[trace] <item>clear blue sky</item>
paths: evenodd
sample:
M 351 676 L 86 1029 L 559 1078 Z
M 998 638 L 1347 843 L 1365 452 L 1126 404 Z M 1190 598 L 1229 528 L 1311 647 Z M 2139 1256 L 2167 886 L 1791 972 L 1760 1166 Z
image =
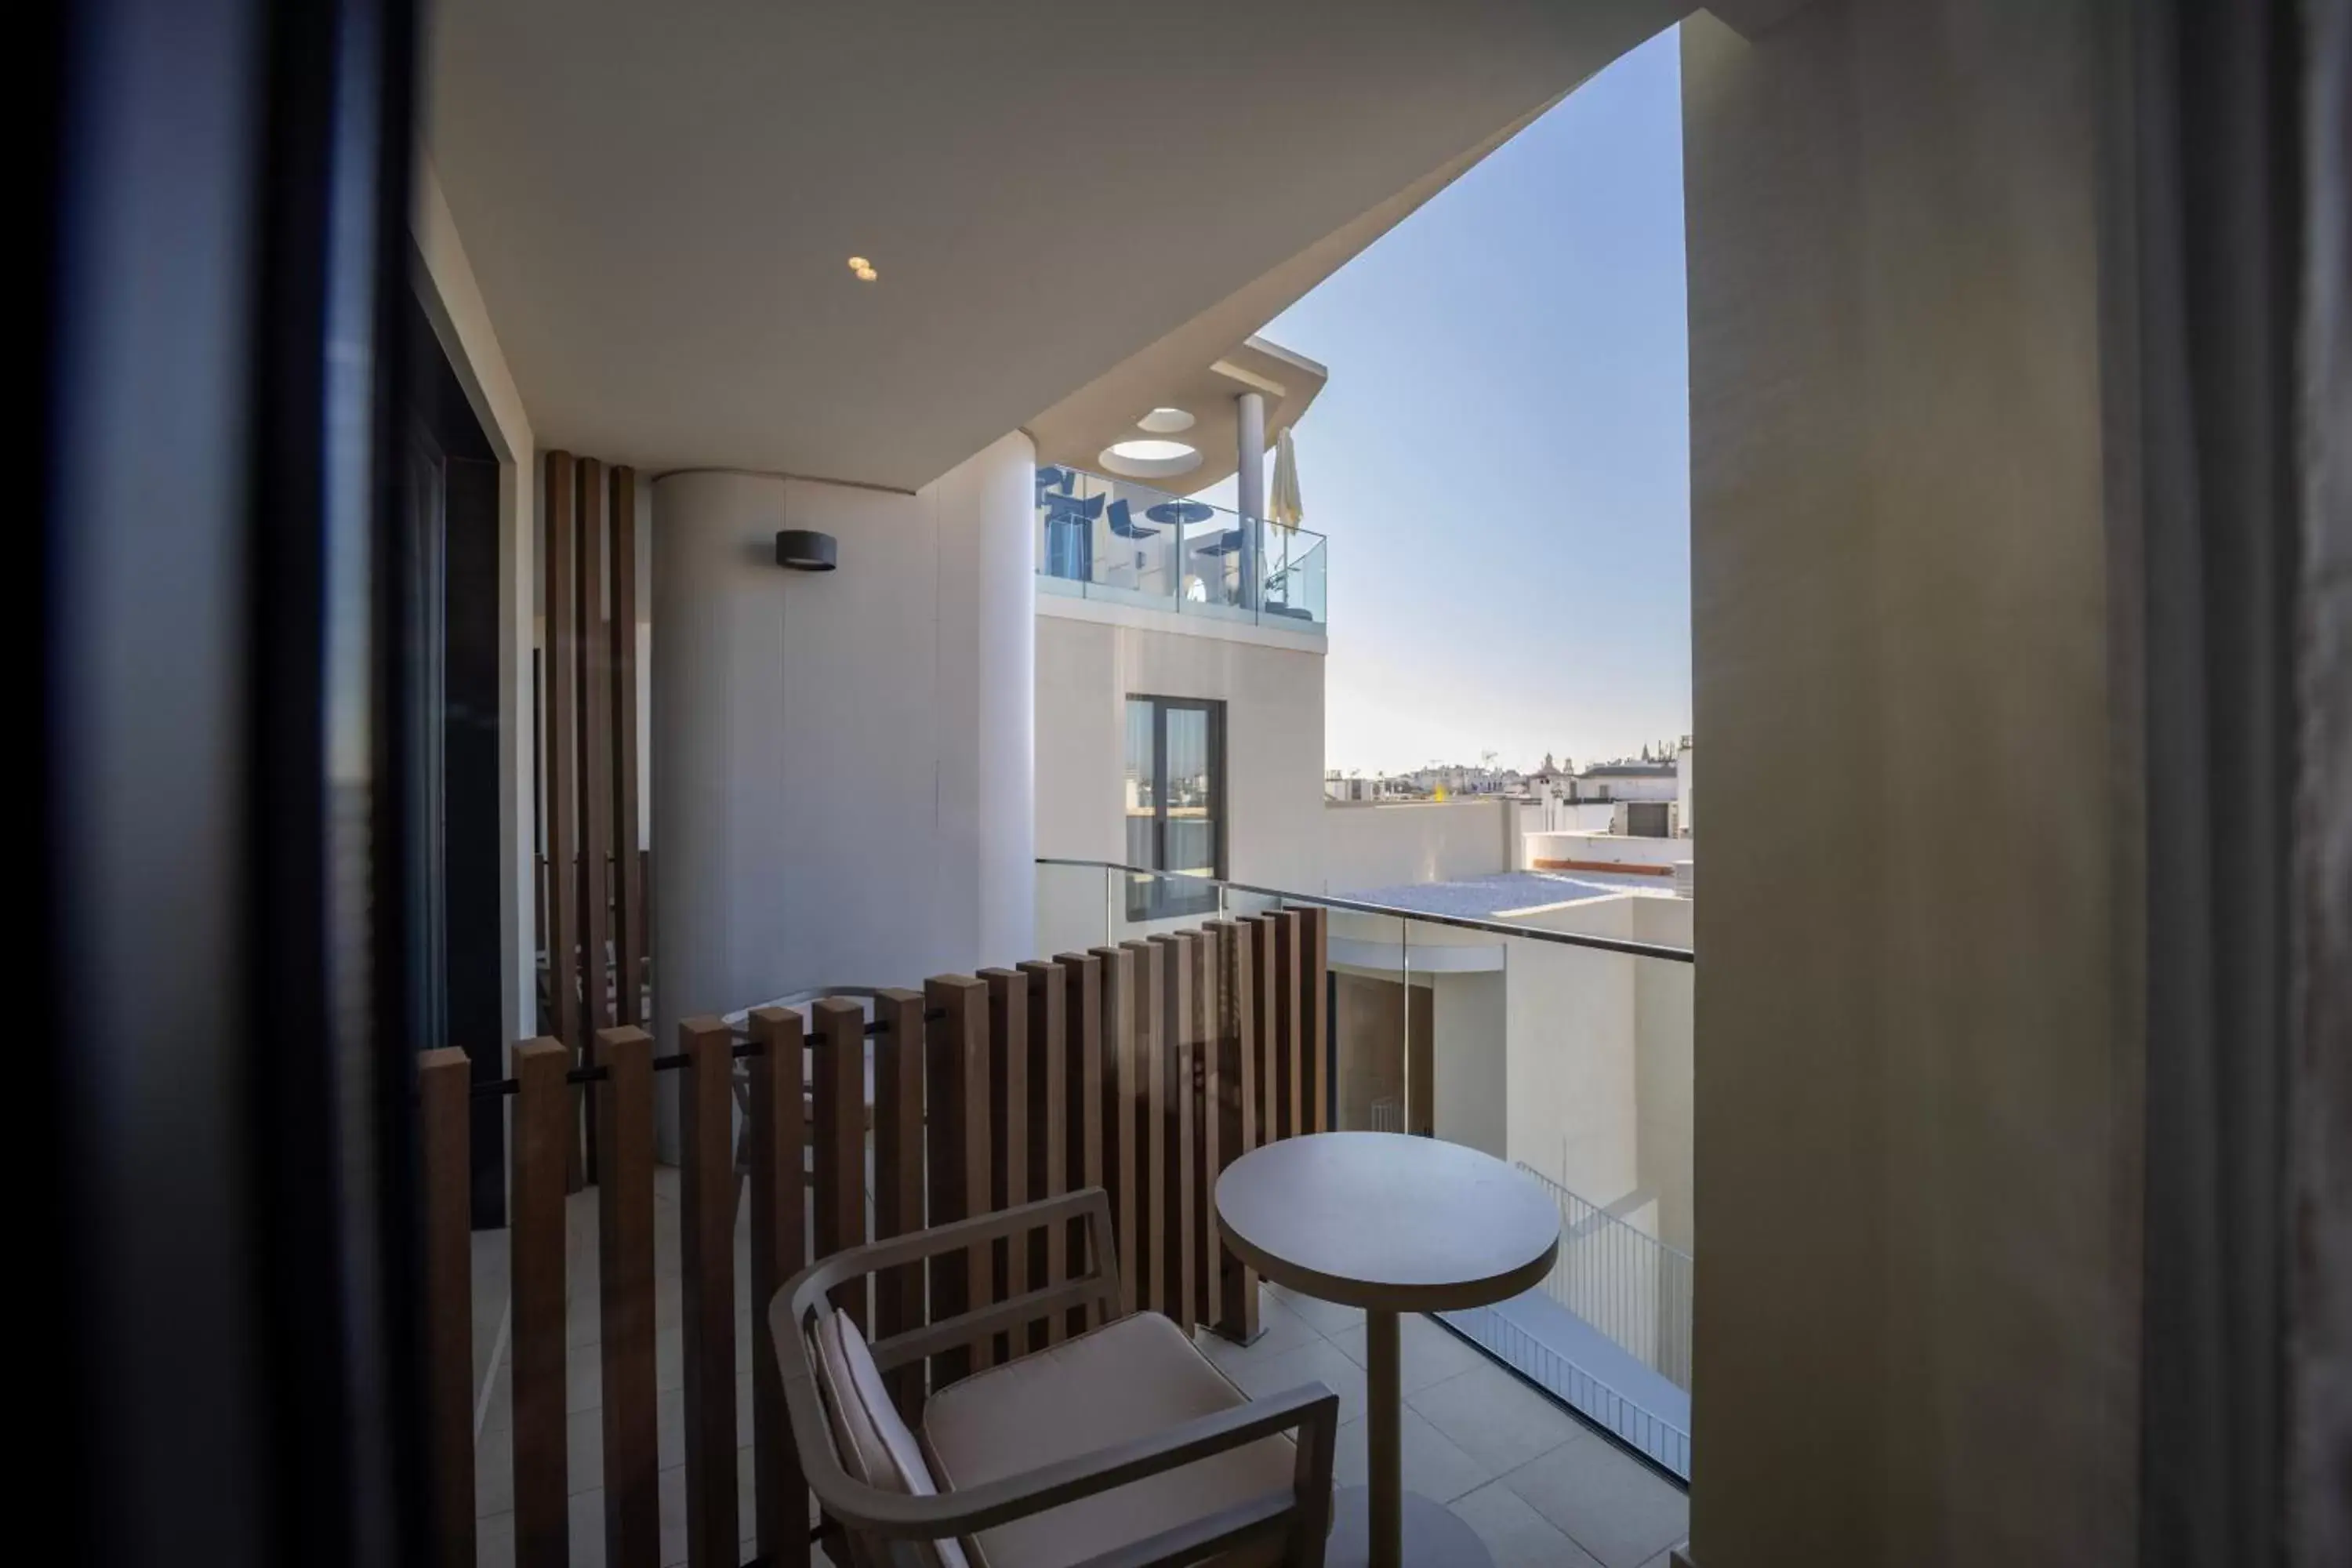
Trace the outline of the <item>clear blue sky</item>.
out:
M 1330 367 L 1330 384 L 1295 430 L 1307 526 L 1330 535 L 1327 765 L 1370 773 L 1499 752 L 1502 765 L 1532 767 L 1547 750 L 1584 763 L 1689 731 L 1687 369 L 1677 45 L 1668 32 L 1587 83 L 1266 327 L 1264 334 Z M 1230 483 L 1207 498 L 1231 504 Z

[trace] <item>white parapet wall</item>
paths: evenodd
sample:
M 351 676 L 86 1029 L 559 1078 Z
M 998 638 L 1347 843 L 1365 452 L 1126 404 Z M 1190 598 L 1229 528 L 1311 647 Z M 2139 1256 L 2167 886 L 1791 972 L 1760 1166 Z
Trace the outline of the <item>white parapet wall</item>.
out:
M 1322 813 L 1325 890 L 1347 892 L 1420 883 L 1467 879 L 1518 869 L 1518 803 L 1496 796 L 1444 801 L 1391 804 L 1326 803 Z
M 1694 860 L 1694 840 L 1687 838 L 1648 837 L 1584 831 L 1531 833 L 1525 835 L 1527 863 L 1533 869 L 1608 869 L 1625 873 L 1655 875 L 1664 881 L 1674 877 L 1675 864 Z

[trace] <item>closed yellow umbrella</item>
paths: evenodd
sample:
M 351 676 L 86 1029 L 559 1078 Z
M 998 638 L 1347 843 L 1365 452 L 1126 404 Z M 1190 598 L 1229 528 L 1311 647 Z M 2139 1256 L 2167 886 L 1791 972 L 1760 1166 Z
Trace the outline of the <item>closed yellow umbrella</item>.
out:
M 1294 444 L 1289 429 L 1286 428 L 1278 434 L 1269 511 L 1270 520 L 1282 527 L 1296 529 L 1304 521 Z

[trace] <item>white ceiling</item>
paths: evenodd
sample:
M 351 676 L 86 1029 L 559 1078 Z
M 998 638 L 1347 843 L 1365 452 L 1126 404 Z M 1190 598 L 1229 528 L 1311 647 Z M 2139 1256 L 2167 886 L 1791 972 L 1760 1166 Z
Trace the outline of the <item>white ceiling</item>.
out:
M 1183 359 L 1189 322 L 1230 344 L 1289 304 L 1512 126 L 1691 7 L 1672 0 L 1031 0 L 1016 5 L 896 0 L 443 0 L 429 55 L 428 148 L 532 424 L 542 443 L 648 468 L 734 465 L 912 489 L 1149 349 Z M 853 253 L 873 260 L 880 281 L 860 284 L 845 265 Z

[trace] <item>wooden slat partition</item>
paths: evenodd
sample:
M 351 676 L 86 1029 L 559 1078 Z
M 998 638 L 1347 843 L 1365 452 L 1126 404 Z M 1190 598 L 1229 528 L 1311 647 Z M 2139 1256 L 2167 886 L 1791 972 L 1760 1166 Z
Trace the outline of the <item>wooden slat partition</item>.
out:
M 464 1050 L 451 1047 L 425 1052 L 419 1058 L 420 1173 L 423 1194 L 426 1423 L 433 1510 L 433 1561 L 446 1568 L 475 1568 L 475 1542 L 470 1207 L 470 1063 Z
M 679 1026 L 679 1047 L 686 1059 L 679 1091 L 681 1140 L 680 1206 L 688 1563 L 691 1568 L 735 1568 L 739 1524 L 736 1458 L 734 1295 L 732 1227 L 735 1179 L 732 1143 L 732 1036 L 716 1016 L 687 1018 Z
M 1313 1130 L 1328 1084 L 1315 1032 L 1328 1026 L 1313 1001 L 1327 968 L 1320 921 L 1286 910 L 929 984 L 877 995 L 870 1037 L 864 1003 L 837 997 L 813 1004 L 814 1042 L 795 1012 L 770 1008 L 751 1015 L 744 1131 L 750 1171 L 753 1469 L 761 1562 L 803 1568 L 812 1561 L 804 1481 L 792 1442 L 765 1310 L 806 1258 L 1088 1185 L 1109 1188 L 1122 1302 L 1246 1340 L 1256 1331 L 1255 1279 L 1223 1250 L 1213 1213 L 1214 1184 L 1225 1165 L 1265 1141 Z M 605 1561 L 647 1566 L 661 1554 L 655 1404 L 652 1150 L 655 1044 L 637 1027 L 615 1026 L 593 1042 L 605 1072 L 593 1087 L 602 1334 L 588 1356 L 602 1363 Z M 719 1020 L 701 1016 L 679 1026 L 680 1208 L 688 1562 L 731 1564 L 737 1551 L 734 1037 Z M 587 1479 L 565 1473 L 565 1150 L 578 1146 L 564 1043 L 547 1037 L 516 1047 L 511 1156 L 517 1563 L 551 1568 L 569 1557 L 567 1496 Z M 436 1471 L 464 1508 L 436 1518 L 438 1555 L 455 1567 L 472 1540 L 470 1310 L 464 1281 L 469 1071 L 461 1053 L 424 1062 L 428 1331 Z M 845 1290 L 838 1302 L 876 1339 L 1066 1279 L 1087 1260 L 1085 1238 L 1059 1229 L 968 1251 Z M 929 1388 L 1088 1328 L 1083 1310 L 1022 1326 L 893 1373 L 892 1394 L 912 1424 Z
M 1136 953 L 1129 948 L 1103 947 L 1090 950 L 1099 965 L 1103 1037 L 1103 1173 L 1111 1205 L 1118 1257 L 1121 1315 L 1134 1312 L 1139 1303 L 1139 1271 L 1138 1240 L 1142 1197 L 1139 1184 L 1138 1095 L 1140 1078 L 1137 1057 Z
M 598 1177 L 599 1296 L 605 1562 L 612 1568 L 660 1568 L 656 1395 L 653 1041 L 643 1029 L 627 1026 L 604 1030 L 598 1036 L 596 1055 L 607 1076 L 594 1087 L 595 1170 Z
M 512 1377 L 512 1469 L 517 1568 L 569 1568 L 566 1398 L 566 1151 L 578 1149 L 566 1077 L 572 1052 L 562 1042 L 541 1037 L 518 1047 L 511 1056 L 517 1088 L 510 1140 L 509 1274 Z
M 1141 1204 L 1136 1247 L 1137 1303 L 1139 1309 L 1167 1311 L 1171 1302 L 1167 1267 L 1170 1251 L 1171 1191 L 1169 1186 L 1169 1087 L 1165 950 L 1160 942 L 1145 940 L 1123 944 L 1133 955 L 1136 981 L 1133 990 L 1137 1089 L 1131 1102 L 1139 1115 L 1132 1129 L 1138 1141 Z
M 593 459 L 582 459 L 575 476 L 577 498 L 575 644 L 579 664 L 574 684 L 582 703 L 578 727 L 580 795 L 580 934 L 583 1011 L 582 1061 L 593 1065 L 601 1033 L 612 1024 L 608 979 L 610 893 L 608 859 L 612 839 L 612 788 L 608 729 L 609 688 L 604 616 L 605 499 L 603 467 Z M 582 1094 L 587 1141 L 583 1175 L 588 1182 L 596 1181 L 595 1095 Z
M 1055 959 L 1063 972 L 1066 993 L 1067 1087 L 1066 1096 L 1070 1130 L 1066 1173 L 1066 1191 L 1105 1185 L 1104 1141 L 1106 1103 L 1103 1060 L 1102 961 L 1093 953 L 1064 952 Z M 1074 1267 L 1090 1267 L 1083 1222 L 1070 1224 L 1066 1246 Z M 1073 1310 L 1066 1326 L 1074 1335 L 1102 1321 L 1098 1308 Z
M 1013 1207 L 1027 1201 L 1030 1144 L 1029 1101 L 1028 979 L 1014 969 L 982 969 L 978 977 L 987 985 L 990 1047 L 995 1072 L 991 1087 L 991 1197 L 987 1213 Z M 1028 1285 L 1028 1237 L 1016 1237 L 995 1242 L 992 1279 L 1000 1294 L 981 1299 L 975 1305 L 1019 1296 Z M 996 1336 L 992 1353 L 995 1362 L 1021 1353 L 1025 1347 L 1024 1332 Z
M 1329 1016 L 1328 971 L 1328 910 L 1318 906 L 1301 910 L 1301 1020 L 1298 1047 L 1304 1058 L 1304 1079 L 1308 1106 L 1302 1131 L 1316 1132 L 1329 1131 L 1332 1084 L 1328 1080 L 1333 1064 L 1329 1048 Z
M 1066 1152 L 1069 1148 L 1066 1028 L 1066 1006 L 1063 972 L 1056 963 L 1031 961 L 1016 966 L 1027 981 L 1029 1124 L 1027 1192 L 1032 1200 L 1058 1196 L 1066 1189 Z M 1068 1279 L 1067 1227 L 1052 1226 L 1025 1239 L 1030 1260 L 1025 1289 L 1041 1289 Z M 1030 1326 L 1027 1342 L 1033 1350 L 1061 1342 L 1065 1321 L 1054 1318 Z
M 1189 1334 L 1196 1323 L 1198 1212 L 1196 1188 L 1195 1100 L 1196 932 L 1183 931 L 1149 939 L 1163 954 L 1165 984 L 1164 1046 L 1159 1068 L 1164 1124 L 1161 1131 L 1167 1231 L 1161 1253 L 1160 1309 Z
M 815 1121 L 814 1141 L 814 1258 L 821 1258 L 866 1242 L 865 1160 L 866 1125 L 865 1010 L 856 1000 L 833 996 L 812 1005 L 811 1022 L 815 1039 L 810 1080 Z M 831 1299 L 870 1341 L 873 1331 L 866 1280 L 857 1279 L 836 1287 Z
M 1275 972 L 1276 1137 L 1292 1137 L 1307 1131 L 1303 1054 L 1302 923 L 1299 910 L 1284 910 L 1268 917 L 1273 923 Z
M 593 1060 L 595 1036 L 612 1024 L 609 988 L 610 898 L 609 862 L 613 843 L 613 776 L 609 723 L 610 674 L 604 614 L 606 496 L 603 467 L 593 459 L 583 459 L 578 471 L 576 654 L 579 663 L 575 681 L 582 703 L 578 733 L 581 802 L 581 858 L 580 941 L 583 1012 L 588 1034 L 586 1058 Z
M 1222 1091 L 1217 1098 L 1220 1139 L 1208 1183 L 1213 1194 L 1217 1177 L 1236 1159 L 1258 1146 L 1256 1003 L 1255 928 L 1247 922 L 1215 922 L 1204 928 L 1216 935 L 1219 1008 L 1215 1030 Z M 1228 1252 L 1221 1258 L 1221 1285 L 1212 1314 L 1216 1329 L 1229 1338 L 1246 1344 L 1259 1332 L 1256 1282 L 1254 1273 Z
M 640 767 L 637 644 L 638 588 L 636 553 L 635 474 L 629 467 L 616 467 L 610 471 L 610 596 L 609 656 L 614 768 L 614 845 L 616 885 L 616 1023 L 643 1024 L 648 1020 L 642 1008 L 646 937 L 645 860 L 640 848 Z
M 554 1036 L 572 1052 L 581 1047 L 578 954 L 578 907 L 575 900 L 576 831 L 577 604 L 575 584 L 576 510 L 575 464 L 569 453 L 551 451 L 545 459 L 542 686 L 546 854 L 548 868 L 547 920 L 541 932 L 549 963 L 550 1001 Z M 566 1155 L 566 1184 L 576 1191 L 584 1175 L 576 1131 Z
M 873 1239 L 881 1241 L 924 1229 L 923 1151 L 925 1029 L 923 993 L 891 988 L 877 998 L 874 1015 L 882 1030 L 875 1041 Z M 878 1341 L 922 1324 L 923 1284 L 919 1267 L 909 1264 L 877 1276 L 874 1282 L 875 1334 Z M 919 1420 L 923 1394 L 923 1367 L 910 1363 L 886 1375 L 895 1404 L 910 1425 Z
M 758 1550 L 761 1561 L 775 1568 L 810 1568 L 805 1482 L 785 1408 L 781 1368 L 766 1322 L 767 1305 L 805 1261 L 803 1029 L 801 1015 L 787 1008 L 754 1010 L 749 1020 L 757 1052 L 751 1059 L 748 1133 L 750 1145 L 751 1266 L 753 1311 L 754 1483 Z
M 950 975 L 929 980 L 925 992 L 929 1021 L 926 1053 L 927 1100 L 926 1153 L 929 1223 L 935 1226 L 971 1216 L 987 1208 L 991 1165 L 990 1064 L 987 997 L 984 984 L 970 976 Z M 976 1301 L 994 1300 L 991 1250 L 977 1245 L 960 1256 L 941 1256 L 929 1261 L 930 1321 L 941 1321 L 962 1314 Z M 942 1387 L 974 1370 L 974 1356 L 986 1356 L 987 1345 L 977 1343 L 932 1357 L 933 1387 Z
M 1196 1226 L 1192 1260 L 1194 1274 L 1194 1311 L 1199 1321 L 1213 1323 L 1221 1311 L 1223 1246 L 1214 1205 L 1214 1185 L 1222 1166 L 1220 1156 L 1223 1085 L 1221 1070 L 1220 994 L 1222 931 L 1213 921 L 1192 934 L 1193 1007 L 1191 1031 L 1193 1041 L 1193 1081 L 1197 1086 L 1193 1107 L 1192 1177 Z

